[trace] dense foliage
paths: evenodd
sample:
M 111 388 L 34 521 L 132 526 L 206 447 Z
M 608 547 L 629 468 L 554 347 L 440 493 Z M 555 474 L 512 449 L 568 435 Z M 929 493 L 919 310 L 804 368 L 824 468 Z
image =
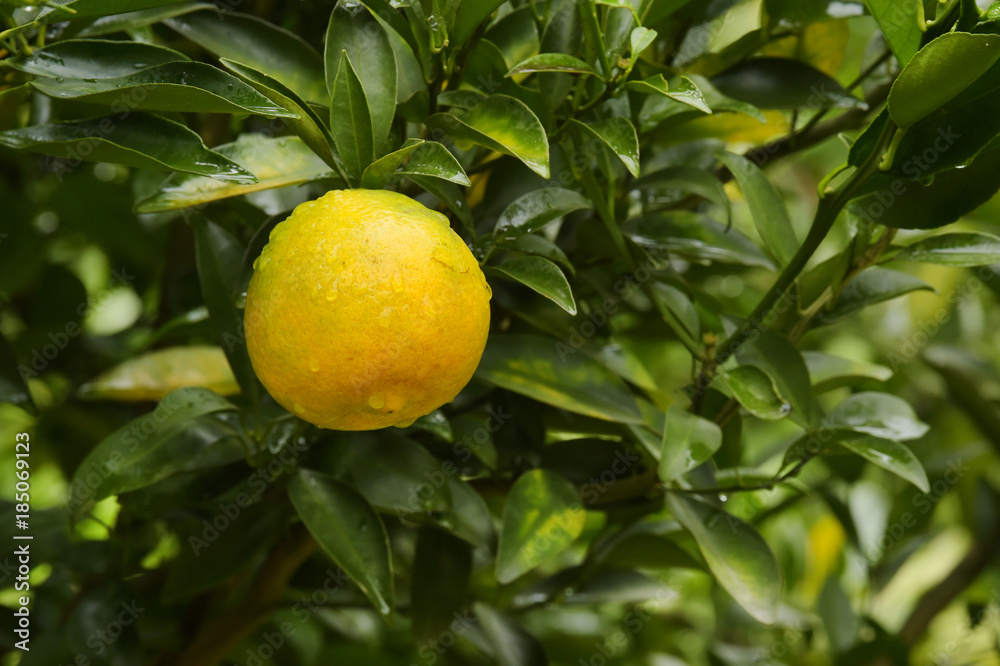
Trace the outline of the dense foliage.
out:
M 999 206 L 1000 158 L 1000 6 L 966 0 L 375 0 L 324 2 L 117 0 L 0 1 L 0 293 L 3 527 L 15 525 L 15 436 L 30 437 L 31 652 L 15 649 L 16 565 L 10 551 L 0 556 L 3 664 L 420 664 L 817 664 L 996 663 L 1000 574 L 990 567 L 1000 539 L 1000 416 Z M 445 213 L 479 258 L 493 290 L 491 335 L 475 378 L 452 403 L 404 428 L 350 434 L 315 428 L 282 409 L 263 391 L 248 360 L 241 327 L 246 287 L 269 231 L 300 202 L 345 187 L 397 190 Z M 370 373 L 390 367 L 398 350 L 388 338 Z

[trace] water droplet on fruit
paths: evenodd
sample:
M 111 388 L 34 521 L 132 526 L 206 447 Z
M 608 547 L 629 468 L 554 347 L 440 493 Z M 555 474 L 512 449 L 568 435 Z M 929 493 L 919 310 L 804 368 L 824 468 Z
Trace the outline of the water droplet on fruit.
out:
M 385 402 L 384 396 L 374 395 L 368 398 L 368 402 L 369 406 L 373 409 L 380 409 L 384 406 Z
M 314 373 L 318 373 L 320 371 L 320 367 L 318 362 L 315 358 L 310 361 L 309 367 L 310 371 Z
M 298 403 L 294 403 L 294 409 L 296 413 L 301 414 L 305 412 L 306 411 L 304 406 Z

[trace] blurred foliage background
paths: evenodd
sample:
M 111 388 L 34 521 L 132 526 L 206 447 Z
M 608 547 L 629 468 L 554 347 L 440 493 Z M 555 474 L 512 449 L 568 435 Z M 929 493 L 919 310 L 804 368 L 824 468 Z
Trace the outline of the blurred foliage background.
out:
M 75 0 L 67 10 L 0 0 L 5 52 L 0 64 L 0 362 L 0 488 L 4 533 L 14 522 L 15 434 L 31 434 L 32 652 L 16 651 L 12 612 L 2 613 L 1 664 L 636 664 L 1000 664 L 1000 497 L 1000 307 L 997 176 L 991 172 L 994 98 L 941 112 L 978 147 L 949 167 L 982 165 L 973 186 L 948 171 L 919 167 L 920 187 L 935 194 L 892 218 L 891 187 L 869 189 L 836 221 L 791 292 L 792 304 L 765 324 L 786 338 L 727 364 L 706 392 L 691 390 L 722 342 L 757 305 L 808 231 L 830 174 L 851 158 L 851 168 L 877 163 L 889 85 L 922 45 L 947 32 L 994 35 L 998 11 L 987 2 L 653 1 L 363 2 L 382 22 L 347 2 L 333 25 L 384 36 L 395 54 L 397 78 L 383 139 L 356 171 L 345 157 L 358 127 L 338 127 L 338 100 L 305 99 L 311 77 L 325 96 L 322 56 L 334 3 L 251 0 L 212 4 Z M 239 342 L 240 297 L 268 230 L 295 206 L 331 188 L 376 183 L 446 212 L 484 262 L 494 291 L 493 333 L 482 368 L 456 401 L 402 431 L 354 434 L 319 431 L 285 413 L 256 385 Z M 174 49 L 193 78 L 199 62 L 257 81 L 263 114 L 194 96 L 183 103 L 136 101 L 123 112 L 94 90 L 107 78 L 141 70 L 164 50 L 120 52 L 100 41 L 44 58 L 45 44 L 101 40 Z M 137 141 L 88 162 L 86 133 L 59 140 L 23 129 L 109 114 L 136 124 Z M 940 55 L 947 73 L 900 104 L 900 114 L 951 80 L 954 97 L 994 76 L 997 53 L 990 46 Z M 428 140 L 412 161 L 389 161 L 384 178 L 364 168 L 415 138 Z M 14 557 L 0 552 L 0 605 L 16 608 Z M 830 415 L 833 442 L 798 458 L 799 446 L 823 431 L 808 411 Z M 131 158 L 144 137 L 171 175 Z M 151 117 L 190 127 L 203 146 L 186 144 Z M 385 101 L 355 61 L 371 110 Z M 525 108 L 541 132 L 544 161 L 523 125 Z M 897 138 L 891 150 L 945 161 Z M 950 212 L 907 230 L 921 210 Z M 485 109 L 501 94 L 520 106 Z M 925 240 L 951 221 L 945 242 Z M 327 52 L 326 81 L 339 70 Z M 101 467 L 118 450 L 126 461 Z

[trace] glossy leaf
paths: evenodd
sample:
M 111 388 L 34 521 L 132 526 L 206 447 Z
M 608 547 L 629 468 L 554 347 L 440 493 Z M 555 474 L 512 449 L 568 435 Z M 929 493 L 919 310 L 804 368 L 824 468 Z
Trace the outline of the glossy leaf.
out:
M 408 174 L 407 178 L 417 184 L 431 194 L 448 207 L 470 231 L 474 230 L 473 221 L 470 210 L 464 191 L 453 183 L 436 178 L 413 174 Z
M 723 379 L 738 402 L 752 414 L 758 418 L 766 420 L 782 419 L 790 414 L 791 406 L 780 394 L 772 378 L 764 370 L 752 365 L 741 365 L 723 373 Z
M 81 38 L 85 37 L 90 38 L 121 32 L 138 31 L 170 18 L 205 9 L 205 5 L 197 2 L 181 2 L 158 7 L 153 7 L 136 11 L 131 11 L 121 14 L 103 16 L 88 22 L 75 35 Z
M 788 211 L 780 194 L 758 166 L 745 157 L 731 153 L 724 152 L 717 155 L 720 161 L 728 168 L 742 189 L 753 218 L 755 226 L 770 254 L 776 258 L 781 265 L 787 265 L 797 251 L 799 245 Z
M 325 61 L 327 85 L 336 102 L 338 89 L 336 84 L 343 67 L 342 58 L 345 53 L 348 61 L 353 68 L 361 85 L 370 114 L 373 145 L 377 151 L 385 140 L 394 117 L 397 97 L 396 64 L 393 48 L 384 30 L 363 5 L 339 3 L 332 12 L 325 40 Z
M 156 45 L 125 41 L 71 39 L 54 43 L 28 54 L 5 60 L 13 68 L 39 77 L 76 79 L 93 78 L 109 79 L 135 74 L 138 67 L 149 67 L 175 61 L 189 61 L 188 57 L 174 50 Z
M 640 165 L 639 160 L 639 147 L 638 138 L 634 127 L 628 118 L 615 117 L 586 124 L 572 118 L 571 123 L 587 136 L 591 137 L 599 141 L 617 155 L 633 177 L 638 177 Z
M 212 7 L 168 19 L 164 23 L 185 37 L 219 57 L 238 62 L 278 80 L 308 102 L 328 104 L 329 97 L 323 76 L 323 61 L 319 54 L 299 36 L 255 16 L 230 12 L 221 13 Z
M 510 279 L 523 284 L 552 301 L 574 316 L 577 311 L 576 304 L 569 284 L 562 270 L 549 260 L 535 256 L 526 256 L 508 259 L 497 265 L 486 268 L 487 274 L 496 275 Z
M 18 363 L 13 351 L 4 336 L 0 335 L 0 402 L 12 404 L 22 408 L 33 414 L 37 411 L 29 391 L 25 374 L 22 374 L 22 367 Z
M 782 58 L 754 58 L 733 67 L 712 79 L 712 84 L 723 94 L 765 109 L 786 109 L 809 108 L 816 109 L 828 107 L 841 108 L 863 107 L 864 103 L 844 89 L 835 79 L 800 61 Z
M 557 245 L 543 236 L 536 234 L 528 234 L 519 237 L 512 241 L 505 242 L 504 246 L 509 249 L 528 254 L 544 257 L 561 266 L 572 273 L 575 269 L 572 263 L 562 249 Z
M 559 188 L 542 188 L 533 190 L 510 203 L 501 214 L 494 228 L 494 237 L 505 240 L 513 240 L 521 236 L 538 230 L 551 222 L 572 212 L 593 207 L 590 200 L 575 191 Z
M 673 85 L 669 84 L 662 74 L 658 74 L 652 77 L 639 81 L 628 82 L 627 87 L 636 91 L 649 94 L 657 94 L 670 99 L 707 114 L 714 113 L 698 85 L 692 79 L 683 76 L 674 81 Z
M 444 531 L 428 527 L 421 527 L 417 535 L 414 559 L 410 606 L 414 636 L 419 643 L 425 643 L 436 638 L 446 631 L 464 604 L 472 568 L 472 552 L 468 544 Z
M 833 429 L 850 431 L 892 441 L 905 441 L 921 438 L 930 428 L 918 419 L 911 406 L 905 401 L 893 395 L 880 392 L 863 392 L 852 395 L 831 410 L 824 421 L 825 426 Z
M 363 86 L 346 52 L 342 52 L 333 86 L 330 122 L 332 134 L 337 148 L 348 170 L 354 177 L 359 178 L 363 172 L 373 161 L 375 152 L 372 118 Z
M 154 410 L 128 423 L 104 439 L 88 453 L 75 472 L 71 485 L 71 508 L 75 515 L 81 515 L 101 499 L 146 486 L 175 473 L 231 461 L 242 458 L 242 448 L 238 443 L 234 446 L 223 446 L 218 457 L 211 450 L 218 441 L 237 434 L 235 430 L 218 420 L 198 421 L 199 417 L 236 409 L 232 404 L 208 389 L 191 387 L 177 390 L 160 401 Z M 98 480 L 95 488 L 92 480 L 96 471 Z
M 510 490 L 504 508 L 496 564 L 496 578 L 502 584 L 509 583 L 543 563 L 551 561 L 571 545 L 582 532 L 585 520 L 585 512 L 575 487 L 560 475 L 544 470 L 533 470 L 521 475 Z
M 634 242 L 642 247 L 704 262 L 716 261 L 772 269 L 774 265 L 751 240 L 735 229 L 730 229 L 704 215 L 686 211 L 680 211 L 664 214 L 650 215 L 632 219 L 622 225 L 622 232 Z
M 0 144 L 12 148 L 56 156 L 67 160 L 70 165 L 79 160 L 116 163 L 139 168 L 158 170 L 170 170 L 204 176 L 225 183 L 249 184 L 256 182 L 254 175 L 235 162 L 206 147 L 199 136 L 185 126 L 157 116 L 139 113 L 129 113 L 124 119 L 116 116 L 61 123 L 30 126 L 22 129 L 0 132 Z
M 694 348 L 698 347 L 701 330 L 699 315 L 690 299 L 681 291 L 667 284 L 656 282 L 651 285 L 649 293 L 666 321 L 678 335 L 686 337 Z
M 528 106 L 518 99 L 504 95 L 491 95 L 472 108 L 457 115 L 450 113 L 437 113 L 427 118 L 425 122 L 429 127 L 441 129 L 456 139 L 468 141 L 516 157 L 544 178 L 549 178 L 549 158 L 548 141 L 542 124 Z
M 804 427 L 808 428 L 818 422 L 820 415 L 819 408 L 813 397 L 808 370 L 800 352 L 788 339 L 770 330 L 763 328 L 757 328 L 758 333 L 751 343 L 740 348 L 736 355 L 741 364 L 755 366 L 764 371 L 773 381 L 779 395 L 793 407 L 789 415 L 793 421 Z
M 474 31 L 482 23 L 502 4 L 503 0 L 460 0 L 457 4 L 452 31 L 452 37 L 456 43 L 463 43 Z
M 864 7 L 860 0 L 851 0 L 847 2 L 835 0 L 765 0 L 764 5 L 771 18 L 779 20 L 792 24 L 805 24 L 832 19 L 845 18 L 864 14 Z
M 506 616 L 484 604 L 476 602 L 474 610 L 479 620 L 486 638 L 493 649 L 498 666 L 546 666 L 549 662 L 540 642 Z M 463 4 L 471 4 L 469 0 Z
M 845 437 L 837 440 L 838 444 L 877 465 L 908 481 L 925 493 L 930 492 L 930 484 L 923 466 L 910 449 L 896 441 L 874 437 L 862 436 L 864 437 Z
M 719 583 L 752 617 L 767 625 L 776 622 L 782 584 L 781 574 L 776 560 L 768 545 L 753 527 L 739 519 L 694 499 L 667 492 L 667 508 L 695 540 L 710 569 Z
M 605 603 L 630 604 L 654 601 L 665 602 L 677 594 L 665 583 L 641 572 L 628 570 L 606 570 L 598 573 L 576 589 L 567 601 L 573 604 L 600 604 Z
M 141 213 L 178 209 L 258 191 L 321 180 L 340 181 L 327 165 L 297 137 L 284 137 L 274 138 L 256 134 L 244 134 L 235 142 L 218 147 L 219 154 L 239 165 L 242 172 L 256 174 L 258 180 L 250 184 L 232 184 L 213 179 L 183 174 L 174 174 L 161 185 L 158 191 L 137 204 L 136 209 Z
M 959 267 L 970 267 L 1000 263 L 1000 237 L 980 232 L 958 232 L 938 235 L 923 239 L 904 248 L 893 258 L 897 260 L 911 261 Z
M 954 32 L 944 34 L 929 43 L 918 51 L 893 84 L 888 100 L 889 113 L 896 124 L 903 129 L 908 128 L 929 115 L 952 99 L 987 71 L 1000 57 L 1000 39 L 995 35 Z
M 920 23 L 923 13 L 918 7 L 919 0 L 865 0 L 865 4 L 876 22 L 897 61 L 904 67 L 913 57 L 920 46 L 922 35 Z
M 325 475 L 302 468 L 288 485 L 288 493 L 298 515 L 324 551 L 357 585 L 381 615 L 391 615 L 394 609 L 395 595 L 388 536 L 382 521 L 361 495 L 349 487 Z
M 509 70 L 505 76 L 509 77 L 524 74 L 543 72 L 555 72 L 577 74 L 587 74 L 597 76 L 597 72 L 583 61 L 571 55 L 559 53 L 545 53 L 532 56 L 520 62 Z
M 732 213 L 730 200 L 721 181 L 710 172 L 703 169 L 686 166 L 675 166 L 666 168 L 644 176 L 636 182 L 636 187 L 643 190 L 675 190 L 694 194 L 722 207 L 725 209 L 727 221 L 731 220 Z
M 674 480 L 709 459 L 718 449 L 722 442 L 722 432 L 718 425 L 711 421 L 688 411 L 675 405 L 671 405 L 666 414 L 659 464 L 659 477 L 665 481 Z
M 274 117 L 295 117 L 292 113 L 273 102 L 242 81 L 214 67 L 202 63 L 168 62 L 115 78 L 99 79 L 35 79 L 30 85 L 53 98 L 109 105 L 119 114 L 124 110 L 136 109 L 159 111 L 225 113 L 251 113 Z
M 555 340 L 533 335 L 496 335 L 490 338 L 476 374 L 481 379 L 511 391 L 519 393 L 559 408 L 605 420 L 639 424 L 643 419 L 634 397 L 621 380 L 602 365 L 579 353 L 569 354 Z
M 437 142 L 418 139 L 408 139 L 400 149 L 377 160 L 367 167 L 362 175 L 361 186 L 370 189 L 382 189 L 393 177 L 415 175 L 445 180 L 459 185 L 468 186 L 470 182 L 459 162 L 443 145 Z
M 630 34 L 629 43 L 630 41 L 630 53 L 632 58 L 636 58 L 649 46 L 653 43 L 658 35 L 657 31 L 642 27 L 636 27 Z
M 821 392 L 850 385 L 864 381 L 875 381 L 884 382 L 891 378 L 893 373 L 890 368 L 883 366 L 845 358 L 815 351 L 804 351 L 802 355 L 808 368 L 814 391 Z
M 915 291 L 922 290 L 933 291 L 932 287 L 922 280 L 906 273 L 885 268 L 869 268 L 849 282 L 830 309 L 818 317 L 818 322 L 826 324 L 834 322 L 872 305 L 884 302 Z
M 173 391 L 183 387 L 201 386 L 223 396 L 239 393 L 239 387 L 221 348 L 210 346 L 183 346 L 156 350 L 135 356 L 117 365 L 80 387 L 79 392 L 82 398 L 109 400 L 132 401 L 160 400 Z

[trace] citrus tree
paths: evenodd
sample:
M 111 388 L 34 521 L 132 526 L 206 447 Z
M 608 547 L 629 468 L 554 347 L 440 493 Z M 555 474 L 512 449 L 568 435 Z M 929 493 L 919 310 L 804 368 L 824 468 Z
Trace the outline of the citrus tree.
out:
M 0 568 L 4 664 L 504 664 L 969 663 L 995 652 L 1000 575 L 990 568 L 1000 535 L 998 290 L 1000 150 L 1000 7 L 967 0 L 801 0 L 374 0 L 302 3 L 146 0 L 0 1 L 0 194 L 0 304 L 4 525 L 32 536 L 27 570 L 10 554 Z M 327 319 L 307 280 L 368 288 L 376 278 L 405 296 L 414 316 L 396 317 L 383 293 L 340 319 Z M 364 394 L 369 417 L 339 421 L 308 401 L 340 408 L 351 390 Z M 398 383 L 431 396 L 408 418 L 390 416 Z M 378 246 L 339 241 L 378 223 Z M 293 397 L 282 386 L 288 372 L 313 373 Z

